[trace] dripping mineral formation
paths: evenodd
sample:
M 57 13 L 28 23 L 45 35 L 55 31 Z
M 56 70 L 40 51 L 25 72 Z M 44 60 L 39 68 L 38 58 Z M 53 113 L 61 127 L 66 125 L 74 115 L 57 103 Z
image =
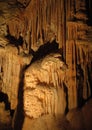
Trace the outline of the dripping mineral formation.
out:
M 63 83 L 65 78 L 66 68 L 65 64 L 59 59 L 61 58 L 60 54 L 50 54 L 43 59 L 34 63 L 25 71 L 24 80 L 24 108 L 25 114 L 29 116 L 30 117 L 37 118 L 42 115 L 45 114 L 51 114 L 55 115 L 64 113 L 66 105 L 66 103 L 65 99 L 66 93 L 64 92 L 64 88 Z
M 10 129 L 19 130 L 60 130 L 92 130 L 92 125 L 91 123 L 92 119 L 91 115 L 92 111 L 92 12 L 92 0 L 81 0 L 83 1 L 75 0 L 10 0 L 0 0 L 0 130 L 12 130 Z

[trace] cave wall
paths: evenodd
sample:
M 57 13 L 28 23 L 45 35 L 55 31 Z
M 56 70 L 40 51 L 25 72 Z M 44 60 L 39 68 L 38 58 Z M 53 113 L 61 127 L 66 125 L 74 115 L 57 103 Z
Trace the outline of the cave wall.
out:
M 88 20 L 89 22 L 88 13 L 88 9 L 86 4 L 87 4 L 85 0 L 81 1 L 69 0 L 66 5 L 67 9 L 66 10 L 66 47 L 66 63 L 67 63 L 69 68 L 67 84 L 68 84 L 69 94 L 69 107 L 70 109 L 78 106 L 81 106 L 83 100 L 89 99 L 87 98 L 91 96 L 91 85 L 89 79 L 89 74 L 87 73 L 91 72 L 92 67 L 91 62 L 92 64 L 91 55 L 91 47 L 92 49 L 91 41 L 92 43 L 91 34 L 92 36 L 91 30 L 92 30 L 91 26 L 88 26 Z M 90 68 L 89 70 L 87 69 Z
M 53 41 L 51 40 L 56 39 L 59 44 L 60 47 L 64 47 L 65 41 L 65 26 L 66 22 L 65 19 L 65 15 L 64 11 L 65 11 L 64 5 L 64 1 L 57 0 L 43 1 L 39 0 L 33 1 L 31 0 L 27 7 L 26 8 L 21 10 L 19 15 L 13 19 L 8 22 L 9 32 L 13 36 L 18 38 L 21 35 L 23 37 L 24 41 L 24 49 L 26 49 L 30 50 L 32 48 L 33 50 L 37 50 L 38 47 L 43 44 L 47 42 L 48 41 Z
M 18 99 L 19 87 L 21 75 L 21 72 L 25 65 L 29 64 L 31 59 L 31 56 L 27 57 L 24 58 L 23 56 L 19 56 L 18 53 L 18 49 L 16 47 L 9 45 L 4 48 L 1 47 L 0 50 L 0 90 L 4 93 L 8 95 L 8 100 L 10 103 L 10 107 L 11 109 L 15 109 L 18 103 Z
M 20 78 L 19 80 L 20 73 L 22 69 L 22 66 L 30 64 L 31 58 L 26 60 L 25 56 L 29 55 L 33 49 L 35 52 L 40 46 L 45 44 L 48 42 L 52 43 L 54 39 L 59 44 L 59 48 L 62 49 L 64 62 L 68 65 L 68 71 L 66 77 L 65 84 L 68 90 L 68 105 L 65 99 L 63 113 L 65 108 L 65 104 L 67 104 L 69 109 L 76 107 L 81 105 L 82 101 L 79 99 L 85 100 L 92 96 L 92 87 L 91 89 L 92 81 L 92 53 L 92 26 L 89 26 L 88 23 L 90 20 L 88 13 L 88 9 L 86 5 L 86 0 L 79 1 L 75 0 L 66 0 L 68 1 L 60 0 L 29 0 L 25 1 L 19 0 L 15 1 L 9 0 L 5 4 L 2 0 L 0 4 L 3 11 L 0 11 L 2 15 L 0 17 L 1 22 L 0 31 L 0 69 L 2 77 L 3 82 L 3 86 L 2 91 L 8 94 L 11 104 L 13 109 L 15 109 L 17 102 L 18 90 L 19 84 Z M 17 41 L 15 46 L 13 43 L 15 40 L 19 40 L 20 36 L 24 42 L 20 45 L 18 41 Z M 14 38 L 12 44 L 10 39 L 7 39 L 7 36 Z M 7 49 L 9 44 L 11 49 Z M 21 55 L 25 55 L 21 59 Z M 2 72 L 2 67 L 3 69 L 3 75 Z M 11 50 L 13 50 L 13 55 Z M 14 47 L 10 46 L 14 45 Z M 16 67 L 16 72 L 15 70 Z
M 2 51 L 0 48 L 0 68 L 1 78 L 0 76 L 1 80 L 0 81 L 2 82 L 2 86 L 1 85 L 0 87 L 2 87 L 2 90 L 4 93 L 7 93 L 9 100 L 11 103 L 11 108 L 14 109 L 15 109 L 17 102 L 18 87 L 19 83 L 19 78 L 20 68 L 21 66 L 19 62 L 19 58 L 15 55 L 11 53 L 9 53 L 6 51 L 2 49 Z

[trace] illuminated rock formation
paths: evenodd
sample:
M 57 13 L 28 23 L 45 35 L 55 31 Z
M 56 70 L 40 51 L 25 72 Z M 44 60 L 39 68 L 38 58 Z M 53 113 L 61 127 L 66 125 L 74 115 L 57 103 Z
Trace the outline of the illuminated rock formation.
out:
M 18 88 L 20 80 L 20 73 L 22 69 L 25 65 L 29 64 L 32 57 L 31 56 L 31 55 L 27 57 L 24 55 L 25 56 L 19 55 L 18 54 L 18 48 L 12 45 L 7 45 L 7 46 L 0 44 L 3 46 L 1 47 L 0 48 L 0 82 L 1 82 L 0 86 L 3 92 L 9 95 L 8 96 L 8 97 L 11 104 L 11 109 L 15 109 L 17 105 L 18 99 L 17 100 L 18 92 Z M 3 42 L 4 43 L 6 42 L 3 38 L 2 42 L 0 41 L 1 44 Z
M 35 50 L 37 48 L 44 43 L 45 43 L 52 40 L 56 37 L 58 42 L 59 42 L 60 47 L 65 46 L 62 44 L 66 43 L 64 42 L 65 36 L 65 26 L 64 11 L 65 9 L 63 8 L 64 2 L 65 1 L 55 0 L 46 1 L 37 0 L 35 1 L 31 0 L 27 7 L 26 6 L 25 10 L 20 10 L 20 14 L 19 14 L 14 18 L 11 20 L 9 20 L 7 24 L 8 24 L 9 33 L 13 36 L 17 38 L 20 36 L 22 36 L 24 41 L 24 49 L 28 49 L 30 51 L 31 48 Z M 21 0 L 20 3 L 22 3 Z M 17 27 L 17 31 L 16 29 Z
M 16 109 L 15 115 L 16 119 L 20 120 L 19 124 L 23 125 L 20 118 L 19 119 L 17 115 L 21 113 L 20 110 L 26 114 L 23 118 L 27 116 L 31 118 L 37 118 L 37 120 L 48 114 L 54 115 L 63 114 L 69 111 L 74 108 L 82 107 L 85 102 L 92 96 L 92 38 L 92 17 L 91 10 L 92 12 L 91 0 L 55 0 L 0 0 L 0 90 L 8 96 L 11 105 L 11 109 Z M 49 48 L 53 42 L 54 41 L 58 42 L 60 54 L 53 52 Z M 39 49 L 43 46 L 46 46 L 44 52 L 38 53 Z M 63 65 L 67 65 L 67 73 L 65 68 L 62 69 Z M 49 50 L 49 54 L 47 55 L 48 50 Z M 49 47 L 47 49 L 47 43 Z
M 58 54 L 51 54 L 47 56 L 43 59 L 39 60 L 31 65 L 26 71 L 24 77 L 24 110 L 26 115 L 32 118 L 37 118 L 42 115 L 45 114 L 52 114 L 58 116 L 56 115 L 61 114 L 65 112 L 66 104 L 66 95 L 67 93 L 65 91 L 64 85 L 63 85 L 66 73 L 66 66 L 62 60 L 61 62 L 61 55 L 57 53 Z

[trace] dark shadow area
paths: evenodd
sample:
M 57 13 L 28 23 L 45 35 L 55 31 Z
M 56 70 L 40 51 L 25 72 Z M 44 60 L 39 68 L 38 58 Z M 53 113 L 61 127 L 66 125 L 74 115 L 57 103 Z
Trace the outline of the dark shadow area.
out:
M 24 108 L 23 100 L 24 102 L 23 97 L 23 91 L 24 81 L 24 77 L 25 67 L 21 70 L 20 75 L 20 80 L 18 92 L 18 104 L 14 114 L 14 121 L 13 119 L 14 123 L 13 121 L 14 125 L 14 130 L 22 130 L 23 123 L 24 121 L 24 116 L 25 118 L 24 113 L 23 106 Z
M 91 95 L 91 99 L 92 97 L 92 62 L 91 64 L 91 68 L 88 63 L 87 68 L 88 76 L 88 80 L 90 85 Z
M 10 103 L 8 97 L 8 95 L 7 94 L 2 92 L 1 90 L 0 93 L 0 102 L 4 102 L 5 106 L 5 110 L 7 111 L 8 109 L 10 112 L 10 116 L 13 117 L 14 111 L 15 110 L 11 109 Z
M 16 47 L 20 45 L 21 47 L 23 44 L 23 39 L 20 35 L 18 39 L 16 39 L 13 35 L 12 37 L 9 33 L 6 37 L 9 41 L 9 43 L 15 45 Z
M 10 103 L 8 99 L 8 95 L 0 91 L 0 102 L 4 102 L 5 106 L 5 110 L 10 110 Z
M 87 12 L 86 12 L 88 16 L 88 18 L 89 18 L 87 23 L 88 23 L 89 26 L 92 26 L 92 0 L 86 0 L 86 4 Z
M 77 74 L 76 73 L 77 81 L 77 95 L 78 103 L 78 107 L 82 107 L 85 101 L 84 102 L 83 95 L 83 88 L 84 74 L 80 64 L 78 64 L 77 67 L 77 72 L 76 70 Z
M 23 44 L 23 39 L 20 35 L 19 38 L 20 39 L 16 39 L 13 35 L 12 37 L 9 33 L 6 37 L 8 39 L 9 43 L 10 44 L 15 46 L 18 50 L 18 55 L 20 52 L 19 46 L 22 46 Z
M 18 7 L 25 8 L 29 5 L 30 1 L 31 0 L 26 0 L 28 1 L 25 1 L 22 3 L 18 1 L 16 1 L 16 4 Z
M 51 53 L 59 52 L 60 51 L 58 46 L 58 42 L 57 44 L 56 40 L 54 40 L 50 43 L 51 42 L 48 42 L 40 46 L 36 52 L 32 50 L 29 52 L 32 53 L 33 57 L 32 61 L 30 62 L 32 63 L 43 58 L 47 55 Z
M 67 114 L 69 110 L 68 105 L 69 107 L 68 100 L 68 89 L 65 83 L 63 83 L 64 91 L 66 95 L 66 105 L 65 112 L 65 116 Z
M 66 95 L 66 105 L 65 112 L 65 116 L 67 114 L 69 110 L 68 105 L 68 89 L 65 83 L 63 83 L 64 91 Z

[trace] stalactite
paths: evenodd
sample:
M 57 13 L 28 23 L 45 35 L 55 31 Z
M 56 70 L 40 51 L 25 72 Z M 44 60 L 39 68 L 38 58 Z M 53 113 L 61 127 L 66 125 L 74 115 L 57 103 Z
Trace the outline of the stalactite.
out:
M 54 0 L 46 1 L 37 0 L 35 1 L 31 1 L 27 7 L 25 9 L 24 13 L 21 15 L 22 12 L 20 10 L 20 15 L 16 17 L 18 18 L 8 22 L 9 30 L 10 34 L 18 38 L 20 34 L 23 38 L 24 42 L 24 45 L 26 40 L 28 46 L 30 46 L 31 47 L 26 49 L 30 49 L 28 51 L 32 48 L 33 49 L 37 48 L 44 43 L 47 43 L 45 42 L 50 41 L 56 38 L 60 46 L 61 49 L 64 45 L 63 46 L 61 45 L 65 43 L 62 37 L 65 37 L 64 32 L 64 27 L 62 26 L 66 26 L 64 24 L 65 20 L 64 17 L 65 13 L 62 18 L 62 15 L 64 11 L 63 6 L 64 2 L 62 2 L 59 0 L 58 1 Z M 30 34 L 29 33 L 30 31 L 31 35 L 27 36 L 26 32 L 27 33 Z M 27 40 L 30 39 L 31 41 Z M 27 38 L 30 37 L 32 38 Z M 29 45 L 30 44 L 32 45 Z
M 84 86 L 85 86 L 83 91 L 91 91 L 89 90 L 91 89 L 87 89 L 86 84 L 89 88 L 89 85 L 88 76 L 86 75 L 87 71 L 86 67 L 89 61 L 88 58 L 90 54 L 88 52 L 88 48 L 85 44 L 85 40 L 87 43 L 87 39 L 88 37 L 90 42 L 92 40 L 91 31 L 92 28 L 88 26 L 86 22 L 87 18 L 87 14 L 83 13 L 86 11 L 86 2 L 85 0 L 81 1 L 73 0 L 67 0 L 67 2 L 59 0 L 31 0 L 31 2 L 28 1 L 28 5 L 20 9 L 18 13 L 11 18 L 7 20 L 7 25 L 9 30 L 8 34 L 13 36 L 17 39 L 18 39 L 20 35 L 23 39 L 23 48 L 24 50 L 28 50 L 28 54 L 32 48 L 35 51 L 43 44 L 49 41 L 50 42 L 55 39 L 59 44 L 59 48 L 63 48 L 63 55 L 66 55 L 65 59 L 67 64 L 69 65 L 69 73 L 70 77 L 68 77 L 72 83 L 68 83 L 70 89 L 74 92 L 73 86 L 77 87 L 76 86 L 76 82 L 74 78 L 76 74 L 76 66 L 80 64 L 82 70 L 83 70 L 85 77 Z M 49 80 L 49 78 L 43 79 L 48 85 L 52 79 L 53 85 L 57 87 L 60 83 L 62 81 L 56 77 L 62 75 L 58 72 L 54 72 L 56 71 L 51 69 L 47 71 L 44 71 L 44 77 L 47 75 L 48 71 L 55 74 L 56 75 L 50 74 L 51 76 Z M 1 38 L 0 39 L 0 47 L 4 47 L 10 42 Z M 15 58 L 10 55 L 7 56 L 9 56 L 5 61 L 10 65 L 9 70 L 12 71 L 11 68 L 14 66 L 10 64 L 10 59 L 11 59 Z M 6 81 L 9 86 L 11 86 L 11 84 L 10 79 L 6 78 L 8 79 L 4 79 L 5 83 Z M 85 93 L 83 97 L 86 98 L 90 95 L 90 92 L 86 93 Z M 71 106 L 76 106 L 75 104 L 71 104 L 71 99 L 70 97 L 69 101 L 69 102 Z M 15 54 L 17 54 L 19 50 L 15 49 Z M 8 66 L 6 64 L 5 66 L 6 70 L 8 70 Z M 9 76 L 7 77 L 11 78 L 11 74 L 6 74 Z M 19 0 L 22 5 L 23 1 Z M 71 96 L 70 94 L 71 97 L 77 95 L 74 93 L 75 94 Z M 75 54 L 76 53 L 77 58 L 76 60 Z M 39 72 L 40 77 L 43 77 L 42 76 Z M 67 35 L 67 40 L 66 37 L 66 33 Z M 32 87 L 35 87 L 35 83 L 34 86 Z M 75 97 L 74 100 L 76 100 Z
M 76 51 L 75 49 L 77 48 L 75 47 L 76 45 L 74 40 L 69 40 L 67 44 L 65 45 L 67 45 L 66 52 L 67 52 L 66 55 L 66 63 L 67 63 L 69 68 L 67 78 L 68 76 L 68 82 L 67 80 L 68 84 L 67 82 L 68 90 L 68 95 L 69 101 L 68 99 L 69 107 L 68 105 L 69 109 L 75 108 L 73 107 L 77 107 L 77 95 L 76 80 L 76 57 L 75 59 Z M 72 90 L 72 94 L 71 92 Z

